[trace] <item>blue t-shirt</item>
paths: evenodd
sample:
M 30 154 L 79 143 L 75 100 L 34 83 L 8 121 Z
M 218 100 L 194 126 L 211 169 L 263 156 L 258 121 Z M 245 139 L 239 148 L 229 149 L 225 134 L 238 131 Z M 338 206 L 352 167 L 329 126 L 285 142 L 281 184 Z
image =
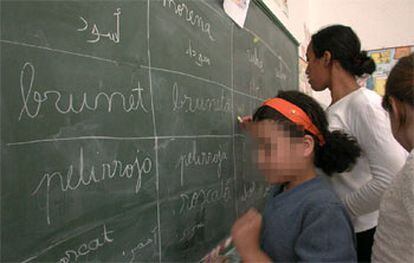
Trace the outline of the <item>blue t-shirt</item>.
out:
M 324 178 L 316 177 L 299 185 L 294 188 L 284 192 L 282 191 L 281 187 L 274 187 L 271 192 L 264 211 L 261 244 L 263 250 L 274 261 L 317 261 L 342 262 L 357 261 L 354 232 L 352 224 L 348 215 L 343 205 Z

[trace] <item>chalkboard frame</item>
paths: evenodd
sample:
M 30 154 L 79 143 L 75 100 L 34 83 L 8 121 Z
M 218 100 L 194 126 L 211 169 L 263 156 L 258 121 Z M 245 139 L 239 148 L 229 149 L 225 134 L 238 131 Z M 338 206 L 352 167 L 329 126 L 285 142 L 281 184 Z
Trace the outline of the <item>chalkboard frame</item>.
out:
M 282 29 L 282 30 L 290 39 L 296 46 L 299 46 L 300 43 L 299 42 L 293 35 L 285 26 L 274 14 L 263 1 L 264 0 L 253 0 L 253 2 L 257 4 L 257 5 L 268 17 L 268 18 L 280 28 Z

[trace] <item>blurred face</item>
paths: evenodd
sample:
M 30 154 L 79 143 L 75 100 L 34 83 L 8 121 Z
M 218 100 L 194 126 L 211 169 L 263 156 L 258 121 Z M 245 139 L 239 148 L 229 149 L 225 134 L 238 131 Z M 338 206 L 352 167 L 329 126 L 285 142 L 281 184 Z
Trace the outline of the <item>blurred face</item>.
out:
M 257 122 L 252 129 L 252 135 L 256 142 L 256 149 L 255 154 L 258 167 L 269 183 L 274 184 L 288 182 L 296 180 L 299 175 L 303 174 L 305 167 L 306 160 L 304 154 L 304 148 L 303 137 L 296 138 L 290 137 L 289 131 L 282 125 L 270 120 L 262 120 L 264 121 Z
M 321 91 L 327 88 L 329 84 L 329 73 L 330 75 L 329 69 L 324 63 L 324 56 L 317 58 L 314 52 L 312 46 L 311 42 L 308 46 L 306 54 L 308 64 L 306 70 L 306 74 L 308 78 L 308 81 L 312 89 L 316 91 Z

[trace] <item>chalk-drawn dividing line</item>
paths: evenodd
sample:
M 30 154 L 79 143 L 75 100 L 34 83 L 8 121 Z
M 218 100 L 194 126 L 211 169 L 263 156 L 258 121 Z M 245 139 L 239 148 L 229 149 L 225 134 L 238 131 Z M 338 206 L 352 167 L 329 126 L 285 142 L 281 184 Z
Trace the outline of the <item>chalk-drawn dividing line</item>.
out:
M 77 137 L 55 138 L 49 138 L 34 140 L 15 142 L 7 143 L 7 146 L 13 146 L 26 145 L 42 143 L 56 142 L 69 141 L 94 140 L 108 140 L 121 141 L 142 140 L 146 140 L 165 139 L 194 139 L 203 138 L 208 139 L 208 138 L 212 139 L 217 138 L 231 138 L 233 135 L 175 135 L 171 136 L 156 136 L 134 137 L 124 137 L 102 136 L 81 136 Z
M 150 87 L 151 101 L 152 121 L 154 129 L 153 130 L 153 134 L 155 138 L 154 144 L 155 146 L 155 162 L 156 184 L 156 196 L 157 200 L 156 204 L 157 214 L 157 233 L 158 243 L 159 263 L 163 262 L 162 261 L 162 255 L 161 246 L 162 242 L 161 229 L 161 221 L 160 200 L 160 196 L 159 187 L 160 183 L 159 176 L 159 155 L 158 157 L 159 146 L 157 136 L 158 135 L 157 131 L 154 102 L 152 76 L 151 64 L 152 64 L 151 60 L 150 39 L 151 36 L 150 31 L 150 19 L 151 15 L 150 10 L 150 0 L 147 0 L 147 52 L 148 64 L 149 68 L 148 73 Z
M 233 51 L 234 37 L 234 25 L 231 26 L 230 44 L 231 64 L 230 62 L 231 68 L 231 86 L 234 90 L 234 55 Z M 233 158 L 233 179 L 235 183 L 237 179 L 237 176 L 236 171 L 237 169 L 237 164 L 235 156 L 236 156 L 236 149 L 235 145 L 236 145 L 235 127 L 233 124 L 232 129 L 232 148 Z M 234 120 L 235 118 L 234 93 L 232 93 L 232 119 Z M 238 217 L 238 211 L 239 211 L 237 198 L 235 201 L 235 210 Z M 234 184 L 235 192 L 238 192 L 237 188 L 237 184 Z
M 51 52 L 58 53 L 75 56 L 91 59 L 103 62 L 111 63 L 114 64 L 118 66 L 123 65 L 127 65 L 133 67 L 137 67 L 137 64 L 130 63 L 126 62 L 122 62 L 105 58 L 89 55 L 75 52 L 58 49 L 42 46 L 20 42 L 12 41 L 8 40 L 0 39 L 1 44 L 2 43 L 21 46 L 25 47 L 32 48 L 49 51 Z
M 192 78 L 215 85 L 219 86 L 231 92 L 238 93 L 236 94 L 242 95 L 261 102 L 265 100 L 265 99 L 257 97 L 251 95 L 231 88 L 219 82 L 207 79 L 201 77 L 186 73 L 178 71 L 163 68 L 155 67 L 150 67 L 143 65 L 139 66 L 144 69 L 165 72 Z

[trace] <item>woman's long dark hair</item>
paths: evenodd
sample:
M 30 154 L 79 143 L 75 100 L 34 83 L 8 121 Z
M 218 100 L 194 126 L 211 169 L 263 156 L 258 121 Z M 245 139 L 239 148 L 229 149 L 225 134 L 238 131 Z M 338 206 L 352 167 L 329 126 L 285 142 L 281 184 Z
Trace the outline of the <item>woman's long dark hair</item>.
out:
M 282 91 L 278 93 L 277 97 L 283 99 L 292 103 L 303 110 L 309 117 L 315 126 L 318 128 L 326 142 L 321 146 L 317 137 L 295 124 L 273 108 L 266 106 L 262 106 L 256 110 L 253 116 L 253 121 L 257 122 L 263 120 L 268 119 L 287 124 L 290 128 L 291 136 L 297 137 L 298 135 L 303 137 L 306 134 L 311 135 L 315 141 L 315 146 L 314 150 L 315 154 L 314 162 L 315 166 L 321 168 L 328 176 L 335 172 L 343 172 L 352 168 L 360 154 L 361 150 L 355 139 L 341 131 L 336 131 L 330 132 L 328 129 L 328 122 L 325 113 L 319 104 L 311 97 L 303 93 L 296 91 Z
M 370 74 L 375 71 L 376 66 L 374 60 L 367 56 L 367 51 L 361 51 L 361 44 L 358 37 L 350 27 L 342 25 L 333 25 L 322 29 L 316 33 L 311 38 L 312 48 L 317 58 L 322 57 L 325 51 L 330 51 L 333 60 L 337 60 L 345 70 L 352 74 L 352 75 L 361 76 L 366 73 Z

